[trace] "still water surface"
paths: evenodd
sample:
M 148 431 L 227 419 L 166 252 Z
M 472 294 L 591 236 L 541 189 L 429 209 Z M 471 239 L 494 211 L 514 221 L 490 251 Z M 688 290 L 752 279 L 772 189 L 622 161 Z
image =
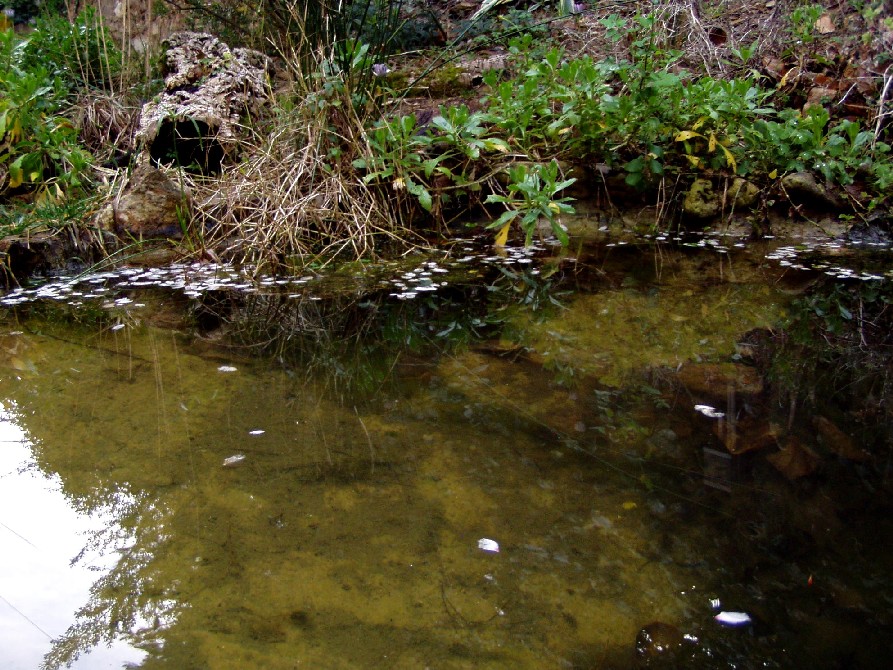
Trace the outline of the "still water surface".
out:
M 710 453 L 725 453 L 711 412 L 782 416 L 772 453 L 791 435 L 810 440 L 809 412 L 768 405 L 763 381 L 710 384 L 720 367 L 756 369 L 741 344 L 748 333 L 770 333 L 790 317 L 793 301 L 815 281 L 816 272 L 794 271 L 784 249 L 713 245 L 591 249 L 568 259 L 543 249 L 485 258 L 472 247 L 391 266 L 253 283 L 217 266 L 179 266 L 161 271 L 136 268 L 63 279 L 6 295 L 0 323 L 0 568 L 0 656 L 3 668 L 368 668 L 887 667 L 893 608 L 887 493 L 875 467 L 821 454 L 822 470 L 792 481 L 760 453 L 719 461 L 729 471 L 704 485 Z M 714 618 L 722 611 L 748 614 L 747 626 L 724 626 Z

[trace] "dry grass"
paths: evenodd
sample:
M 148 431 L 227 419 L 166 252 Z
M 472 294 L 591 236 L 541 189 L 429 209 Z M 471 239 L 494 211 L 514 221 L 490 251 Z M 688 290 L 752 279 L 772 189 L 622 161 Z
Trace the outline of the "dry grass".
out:
M 308 104 L 283 115 L 271 124 L 272 130 L 249 145 L 246 158 L 240 164 L 227 166 L 219 177 L 192 180 L 191 187 L 195 205 L 195 227 L 206 232 L 203 243 L 220 250 L 221 255 L 246 265 L 268 270 L 284 266 L 300 266 L 323 258 L 371 256 L 387 240 L 405 241 L 411 235 L 401 224 L 397 213 L 381 195 L 366 185 L 344 154 L 334 159 L 329 153 L 335 146 L 361 146 L 362 120 L 355 114 L 344 112 L 346 100 L 338 109 L 340 131 L 333 131 L 332 116 L 334 107 L 315 110 Z
M 118 154 L 126 154 L 135 149 L 134 138 L 140 111 L 140 107 L 128 104 L 123 95 L 112 93 L 106 93 L 93 90 L 80 94 L 68 115 L 79 132 L 79 139 L 87 149 L 91 151 L 100 162 L 111 158 Z

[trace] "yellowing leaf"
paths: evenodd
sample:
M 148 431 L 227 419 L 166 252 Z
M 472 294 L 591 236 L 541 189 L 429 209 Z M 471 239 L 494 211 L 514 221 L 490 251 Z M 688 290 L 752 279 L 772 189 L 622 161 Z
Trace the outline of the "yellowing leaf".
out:
M 686 154 L 685 156 L 693 167 L 699 168 L 701 164 L 701 161 L 699 157 Z
M 13 164 L 9 164 L 9 177 L 8 188 L 14 189 L 20 187 L 24 180 L 22 168 Z
M 632 501 L 627 501 L 622 504 L 622 508 L 627 511 L 632 510 L 637 508 L 637 503 L 636 503 Z
M 689 140 L 695 138 L 699 138 L 704 139 L 704 136 L 692 130 L 686 130 L 678 133 L 675 139 L 676 142 L 680 142 Z
M 778 175 L 778 173 L 777 169 L 773 169 L 768 175 L 770 179 L 776 179 Z
M 22 138 L 23 132 L 20 118 L 16 118 L 13 124 L 12 129 L 8 131 L 8 135 L 10 144 L 14 144 L 19 142 Z
M 709 136 L 708 147 L 708 151 L 712 153 L 716 150 L 716 146 L 717 142 L 716 138 L 715 133 L 711 132 Z
M 498 247 L 504 247 L 507 241 L 508 234 L 511 223 L 512 222 L 508 222 L 500 229 L 496 236 L 494 241 L 494 245 Z
M 734 157 L 730 151 L 725 146 L 719 145 L 725 155 L 727 163 L 733 169 L 733 173 L 737 173 L 737 165 Z
M 405 189 L 405 182 L 403 178 L 396 178 L 392 183 L 392 187 L 395 191 Z
M 707 121 L 708 117 L 706 116 L 702 116 L 693 124 L 692 129 L 693 130 L 697 130 Z

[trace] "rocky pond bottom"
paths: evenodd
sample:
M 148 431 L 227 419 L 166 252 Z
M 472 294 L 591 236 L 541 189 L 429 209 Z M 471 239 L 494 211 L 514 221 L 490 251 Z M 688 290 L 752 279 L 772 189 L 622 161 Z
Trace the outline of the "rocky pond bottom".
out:
M 547 247 L 493 254 L 468 245 L 387 265 L 351 266 L 298 278 L 249 280 L 217 265 L 114 269 L 25 287 L 0 298 L 0 536 L 0 652 L 3 668 L 70 667 L 219 668 L 716 668 L 886 668 L 893 621 L 889 393 L 889 350 L 869 342 L 889 300 L 889 249 L 809 248 L 708 239 L 593 245 L 568 258 Z M 861 318 L 853 298 L 865 309 L 882 306 L 851 349 L 842 350 L 847 326 Z

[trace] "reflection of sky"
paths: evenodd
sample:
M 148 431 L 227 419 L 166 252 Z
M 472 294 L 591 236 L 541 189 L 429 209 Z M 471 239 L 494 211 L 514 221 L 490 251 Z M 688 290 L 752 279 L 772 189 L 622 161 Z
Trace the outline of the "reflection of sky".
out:
M 69 506 L 56 478 L 47 478 L 33 466 L 26 436 L 4 407 L 0 404 L 0 666 L 5 670 L 36 670 L 51 647 L 51 639 L 60 637 L 75 620 L 75 611 L 88 602 L 90 587 L 101 574 L 96 569 L 108 569 L 108 560 L 90 554 L 72 566 L 70 561 L 81 552 L 88 539 L 87 532 L 101 527 L 102 519 L 80 515 Z M 101 645 L 74 663 L 76 669 L 119 668 L 129 662 L 138 662 L 145 654 L 120 642 L 109 648 Z

